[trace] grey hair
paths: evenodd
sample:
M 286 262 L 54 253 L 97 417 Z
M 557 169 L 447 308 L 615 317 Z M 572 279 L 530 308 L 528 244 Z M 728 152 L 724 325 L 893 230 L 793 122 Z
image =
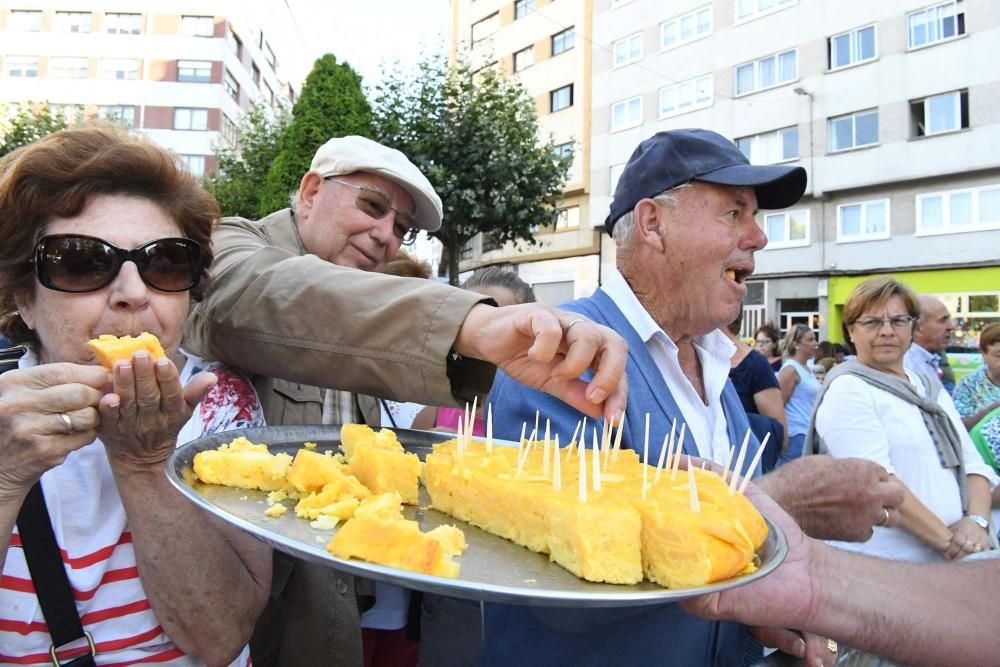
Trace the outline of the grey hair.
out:
M 635 226 L 634 209 L 624 214 L 615 224 L 612 231 L 612 235 L 617 245 L 621 246 L 628 242 L 631 237 Z M 649 198 L 659 203 L 668 205 L 675 209 L 678 203 L 677 192 L 682 189 L 691 187 L 691 183 L 689 182 L 673 187 Z
M 497 266 L 491 266 L 478 269 L 460 286 L 464 289 L 474 291 L 480 287 L 498 287 L 507 289 L 512 292 L 519 303 L 534 303 L 536 299 L 532 287 L 519 277 L 515 271 Z

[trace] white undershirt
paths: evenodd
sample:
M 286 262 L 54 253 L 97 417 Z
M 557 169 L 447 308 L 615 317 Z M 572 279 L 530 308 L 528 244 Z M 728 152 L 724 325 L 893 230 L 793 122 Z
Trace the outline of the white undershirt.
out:
M 692 342 L 702 366 L 702 379 L 708 404 L 704 403 L 682 370 L 678 358 L 678 348 L 641 304 L 624 278 L 617 271 L 601 288 L 616 304 L 632 327 L 644 342 L 672 396 L 680 409 L 697 444 L 700 456 L 724 465 L 730 445 L 739 447 L 740 443 L 730 443 L 726 421 L 721 402 L 721 395 L 729 378 L 730 360 L 736 350 L 735 345 L 720 331 L 714 330 L 704 335 L 693 337 Z

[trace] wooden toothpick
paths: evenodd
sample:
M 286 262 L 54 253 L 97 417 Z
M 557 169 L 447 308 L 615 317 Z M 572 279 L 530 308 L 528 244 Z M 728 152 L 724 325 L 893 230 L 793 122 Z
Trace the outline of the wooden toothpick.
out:
M 557 432 L 555 436 L 554 460 L 553 481 L 553 485 L 556 492 L 561 491 L 561 458 L 559 448 L 559 436 Z
M 741 473 L 743 464 L 745 459 L 746 451 L 750 435 L 750 430 L 748 429 L 741 445 L 733 471 L 733 475 L 730 480 L 729 487 L 729 492 L 731 496 L 735 493 L 737 482 Z
M 466 438 L 466 447 L 471 446 L 472 438 L 474 431 L 474 426 L 476 419 L 476 414 L 478 407 L 478 396 L 475 396 L 474 399 L 471 412 L 470 417 L 467 421 Z
M 670 481 L 674 481 L 679 467 L 680 458 L 683 451 L 683 447 L 686 433 L 686 423 L 682 423 L 677 447 L 675 449 L 673 466 L 671 469 Z
M 731 445 L 728 451 L 724 466 L 724 470 L 722 474 L 723 481 L 728 481 L 725 476 L 731 474 L 729 469 L 732 462 L 733 455 L 735 450 L 735 446 Z
M 647 479 L 647 472 L 649 467 L 648 462 L 649 431 L 650 415 L 647 411 L 645 415 L 645 424 L 643 449 L 642 472 L 642 483 L 641 496 L 644 501 L 646 497 Z
M 587 486 L 586 477 L 587 473 L 586 466 L 586 450 L 584 442 L 586 436 L 582 437 L 578 446 L 579 460 L 579 472 L 578 501 L 582 504 L 587 502 Z
M 760 461 L 765 447 L 770 437 L 770 431 L 765 436 L 753 458 L 748 469 L 748 473 L 744 478 L 739 488 L 739 493 L 742 494 L 744 493 L 753 473 Z
M 570 442 L 567 447 L 567 451 L 566 460 L 569 461 L 569 458 L 575 444 L 579 430 L 581 426 L 581 422 L 577 422 L 574 432 Z
M 543 476 L 548 477 L 549 473 L 550 433 L 550 421 L 547 417 L 545 427 L 543 451 Z
M 612 452 L 611 459 L 612 462 L 616 462 L 618 457 L 618 451 L 620 450 L 624 426 L 625 424 L 625 411 L 623 410 L 620 416 L 620 420 Z
M 597 439 L 597 433 L 595 428 L 593 431 L 593 445 L 594 449 L 592 453 L 592 473 L 594 492 L 601 492 L 601 475 L 599 449 L 599 443 Z
M 691 512 L 700 512 L 700 505 L 697 493 L 696 485 L 690 454 L 687 457 L 687 469 L 689 484 L 689 495 Z
M 487 413 L 486 436 L 487 437 L 486 448 L 487 453 L 491 453 L 493 444 L 493 433 L 492 410 L 492 406 L 491 402 L 488 406 Z

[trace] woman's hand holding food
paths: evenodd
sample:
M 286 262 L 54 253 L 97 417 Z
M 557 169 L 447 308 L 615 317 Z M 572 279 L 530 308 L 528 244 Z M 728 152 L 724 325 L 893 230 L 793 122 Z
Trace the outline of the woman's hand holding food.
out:
M 218 379 L 211 373 L 202 373 L 194 377 L 188 385 L 182 387 L 177 367 L 167 358 L 153 360 L 146 351 L 137 351 L 129 362 L 119 362 L 112 371 L 113 391 L 102 398 L 99 405 L 101 423 L 98 434 L 106 448 L 108 457 L 113 466 L 126 466 L 141 469 L 164 462 L 175 447 L 177 434 L 189 418 L 194 407 Z
M 0 374 L 0 495 L 7 497 L 22 497 L 44 472 L 61 464 L 68 454 L 92 442 L 96 436 L 99 419 L 97 406 L 109 382 L 108 372 L 101 367 L 64 363 L 53 363 Z

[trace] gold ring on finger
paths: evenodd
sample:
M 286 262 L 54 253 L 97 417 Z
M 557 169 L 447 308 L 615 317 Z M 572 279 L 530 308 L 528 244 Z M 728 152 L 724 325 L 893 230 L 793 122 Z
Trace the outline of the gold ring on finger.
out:
M 64 413 L 59 413 L 59 416 L 65 426 L 66 432 L 67 434 L 75 432 L 75 428 L 71 418 L 68 414 Z
M 883 526 L 887 525 L 890 515 L 888 508 L 883 506 L 882 509 L 883 515 L 879 521 L 874 525 L 879 526 Z

